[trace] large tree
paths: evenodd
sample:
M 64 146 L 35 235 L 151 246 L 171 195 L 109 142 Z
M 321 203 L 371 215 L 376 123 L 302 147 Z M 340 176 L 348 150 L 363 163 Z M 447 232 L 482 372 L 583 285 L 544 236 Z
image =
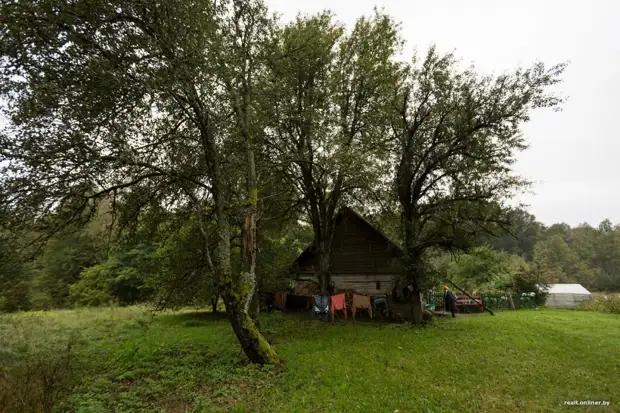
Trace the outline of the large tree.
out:
M 589 261 L 580 259 L 578 252 L 570 248 L 560 234 L 555 234 L 537 243 L 534 250 L 534 257 L 533 261 L 540 269 L 543 275 L 549 282 L 556 283 L 569 283 L 574 282 L 581 283 L 590 289 L 594 284 L 598 275 L 591 266 Z
M 484 234 L 482 240 L 488 243 L 495 248 L 513 254 L 520 255 L 530 261 L 532 260 L 533 256 L 534 247 L 541 237 L 544 230 L 544 225 L 537 221 L 535 217 L 522 208 L 516 208 L 507 212 L 507 217 L 511 224 L 508 230 L 495 236 Z
M 396 164 L 395 185 L 402 212 L 402 227 L 406 253 L 407 270 L 414 292 L 414 321 L 421 322 L 420 293 L 425 283 L 424 252 L 430 248 L 457 249 L 465 248 L 482 232 L 507 223 L 504 202 L 513 194 L 528 183 L 513 174 L 511 169 L 516 153 L 527 147 L 519 129 L 528 120 L 531 109 L 556 106 L 561 101 L 549 92 L 548 87 L 558 82 L 565 65 L 558 65 L 547 70 L 541 62 L 526 70 L 517 70 L 513 73 L 492 77 L 479 76 L 473 69 L 462 70 L 452 54 L 442 55 L 432 47 L 424 58 L 414 58 L 396 95 L 392 128 L 395 140 L 394 159 Z
M 612 291 L 620 291 L 620 225 L 613 226 L 609 220 L 604 220 L 599 226 L 598 235 L 595 244 L 595 256 L 592 263 L 600 269 L 599 287 L 601 290 Z
M 330 288 L 330 254 L 336 216 L 342 204 L 355 204 L 361 206 L 373 202 L 373 192 L 381 185 L 386 169 L 385 144 L 389 137 L 386 110 L 389 106 L 392 88 L 398 75 L 398 64 L 393 60 L 401 45 L 397 26 L 391 18 L 375 10 L 372 16 L 359 19 L 350 33 L 346 33 L 343 27 L 334 22 L 333 15 L 326 13 L 309 17 L 301 17 L 278 32 L 272 47 L 269 88 L 265 92 L 266 105 L 269 109 L 270 153 L 274 169 L 297 189 L 296 195 L 306 211 L 314 233 L 313 245 L 318 259 L 317 275 L 324 292 Z
M 206 233 L 207 207 L 212 206 L 217 235 L 213 256 L 205 245 L 205 266 L 214 274 L 235 333 L 244 351 L 252 362 L 269 363 L 278 361 L 275 353 L 257 329 L 248 312 L 254 286 L 257 187 L 253 154 L 261 127 L 255 124 L 253 84 L 261 73 L 261 43 L 269 36 L 270 20 L 261 1 L 193 0 L 189 1 L 97 0 L 21 2 L 8 0 L 0 4 L 0 91 L 11 119 L 0 138 L 2 176 L 0 196 L 3 210 L 16 221 L 25 222 L 59 210 L 77 210 L 94 205 L 99 198 L 111 196 L 122 201 L 137 190 L 146 202 L 136 204 L 137 209 L 155 199 L 171 210 L 193 208 L 205 244 L 210 240 Z M 243 271 L 234 273 L 231 264 L 231 222 L 243 216 Z

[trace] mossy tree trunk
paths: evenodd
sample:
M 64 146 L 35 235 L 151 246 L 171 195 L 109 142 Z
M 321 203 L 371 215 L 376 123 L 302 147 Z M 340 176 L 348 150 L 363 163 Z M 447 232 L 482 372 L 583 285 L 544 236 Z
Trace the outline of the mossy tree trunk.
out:
M 258 311 L 251 310 L 258 307 L 252 305 L 257 291 L 256 269 L 257 247 L 258 194 L 258 185 L 255 154 L 256 147 L 261 145 L 261 126 L 257 126 L 256 103 L 254 88 L 254 81 L 260 58 L 256 54 L 256 46 L 265 40 L 262 30 L 268 27 L 268 20 L 263 20 L 261 4 L 235 0 L 233 3 L 235 12 L 233 18 L 237 33 L 230 45 L 230 60 L 236 62 L 239 70 L 229 71 L 230 81 L 226 84 L 233 106 L 238 136 L 244 146 L 245 154 L 246 200 L 243 212 L 241 257 L 241 273 L 236 280 L 232 293 L 224 298 L 232 327 L 245 353 L 252 362 L 260 364 L 274 364 L 278 362 L 278 358 L 274 350 L 258 330 Z M 265 25 L 260 30 L 256 23 L 257 19 Z M 240 43 L 237 38 L 244 38 Z
M 250 303 L 252 299 L 255 273 L 243 271 L 238 277 L 233 277 L 230 262 L 230 233 L 226 216 L 221 216 L 221 220 L 218 224 L 220 233 L 217 261 L 221 295 L 225 305 L 228 317 L 234 332 L 245 354 L 252 363 L 263 364 L 277 364 L 279 360 L 274 350 L 262 335 L 249 314 Z M 249 224 L 251 228 L 252 219 L 248 214 Z
M 261 302 L 260 301 L 259 290 L 258 285 L 257 285 L 253 294 L 250 306 L 250 316 L 255 323 L 256 326 L 260 328 L 260 306 Z
M 244 352 L 251 362 L 259 364 L 275 364 L 279 363 L 279 359 L 275 351 L 260 332 L 258 328 L 244 307 L 242 302 L 234 297 L 224 298 L 226 304 L 227 312 L 233 330 Z

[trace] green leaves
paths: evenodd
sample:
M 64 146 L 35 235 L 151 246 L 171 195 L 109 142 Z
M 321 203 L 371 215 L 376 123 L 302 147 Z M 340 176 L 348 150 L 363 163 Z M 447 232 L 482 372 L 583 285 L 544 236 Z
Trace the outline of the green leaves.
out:
M 510 223 L 505 201 L 528 186 L 527 180 L 514 175 L 511 168 L 516 153 L 526 146 L 520 131 L 522 124 L 528 120 L 530 111 L 543 106 L 556 106 L 562 101 L 550 93 L 548 88 L 558 82 L 565 65 L 560 65 L 547 69 L 540 62 L 527 70 L 519 69 L 510 74 L 493 77 L 481 77 L 473 69 L 461 70 L 453 55 L 440 55 L 432 47 L 423 60 L 416 56 L 406 71 L 402 91 L 395 95 L 392 129 L 395 142 L 394 157 L 397 163 L 395 181 L 399 201 L 404 212 L 402 225 L 409 254 L 414 260 L 427 248 L 465 249 L 482 233 L 489 233 Z
M 267 156 L 265 160 L 295 190 L 294 195 L 305 210 L 313 227 L 315 245 L 319 246 L 319 254 L 329 254 L 335 216 L 342 205 L 357 205 L 362 209 L 379 204 L 383 198 L 377 195 L 384 189 L 389 178 L 388 149 L 389 141 L 388 128 L 389 106 L 399 74 L 395 56 L 401 44 L 397 26 L 390 17 L 376 11 L 369 17 L 360 18 L 349 34 L 335 20 L 329 12 L 300 18 L 277 31 L 272 43 L 265 94 L 267 129 Z M 318 260 L 325 263 L 330 260 Z
M 493 250 L 485 246 L 473 248 L 469 253 L 458 256 L 456 260 L 444 264 L 442 270 L 446 272 L 449 278 L 467 291 L 479 292 L 501 290 L 505 290 L 507 286 L 512 286 L 512 281 L 519 273 L 521 269 L 525 270 L 529 267 L 524 260 L 506 253 Z M 446 254 L 443 259 L 451 259 Z

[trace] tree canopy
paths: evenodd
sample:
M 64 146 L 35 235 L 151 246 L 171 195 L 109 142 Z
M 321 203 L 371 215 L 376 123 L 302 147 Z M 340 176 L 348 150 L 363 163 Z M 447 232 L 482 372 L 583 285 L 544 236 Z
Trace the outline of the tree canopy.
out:
M 304 247 L 309 235 L 321 259 L 317 274 L 326 293 L 330 286 L 329 257 L 336 213 L 347 204 L 374 215 L 403 240 L 407 273 L 418 293 L 428 284 L 427 251 L 467 249 L 479 242 L 482 234 L 498 233 L 513 221 L 525 228 L 515 251 L 557 272 L 582 271 L 584 280 L 593 278 L 590 269 L 579 263 L 588 259 L 615 275 L 615 261 L 592 253 L 585 229 L 577 238 L 549 238 L 548 243 L 532 244 L 539 231 L 527 214 L 514 215 L 505 202 L 528 183 L 511 171 L 516 153 L 527 146 L 519 131 L 533 109 L 558 106 L 562 101 L 548 89 L 559 81 L 565 65 L 546 67 L 541 63 L 500 76 L 482 76 L 474 68 L 462 69 L 452 54 L 441 55 L 434 49 L 408 63 L 397 58 L 404 44 L 396 21 L 379 10 L 358 20 L 350 31 L 326 12 L 282 24 L 260 0 L 145 1 L 141 0 L 44 0 L 33 2 L 11 0 L 0 3 L 0 92 L 8 122 L 0 133 L 0 214 L 3 231 L 29 244 L 47 240 L 42 253 L 29 258 L 40 265 L 37 276 L 25 270 L 9 280 L 1 279 L 13 293 L 2 297 L 4 309 L 21 309 L 32 289 L 45 306 L 97 305 L 116 301 L 125 305 L 146 299 L 172 305 L 222 300 L 238 340 L 251 362 L 278 363 L 278 356 L 257 328 L 257 288 L 285 284 L 287 263 Z M 8 241 L 0 246 L 13 263 L 27 260 Z M 615 237 L 596 238 L 601 250 L 615 249 Z M 545 251 L 563 249 L 562 241 L 578 252 L 556 256 Z M 611 223 L 599 231 L 614 235 Z M 99 221 L 95 233 L 86 222 Z

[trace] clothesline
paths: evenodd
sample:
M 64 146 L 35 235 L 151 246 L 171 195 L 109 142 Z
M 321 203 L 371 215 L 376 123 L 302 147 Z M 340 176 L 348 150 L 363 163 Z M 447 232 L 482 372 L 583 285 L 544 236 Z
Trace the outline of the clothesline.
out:
M 336 311 L 343 312 L 345 321 L 348 319 L 348 312 L 350 309 L 354 321 L 358 310 L 366 310 L 372 320 L 380 310 L 389 311 L 388 301 L 386 295 L 373 296 L 369 296 L 357 294 L 352 294 L 349 301 L 346 293 L 341 293 L 331 296 L 322 295 L 304 296 L 300 296 L 283 292 L 278 292 L 274 294 L 274 307 L 281 310 L 302 311 L 306 311 L 313 307 L 314 314 L 316 318 L 322 321 L 327 321 L 329 312 L 332 316 L 332 326 L 335 320 Z

